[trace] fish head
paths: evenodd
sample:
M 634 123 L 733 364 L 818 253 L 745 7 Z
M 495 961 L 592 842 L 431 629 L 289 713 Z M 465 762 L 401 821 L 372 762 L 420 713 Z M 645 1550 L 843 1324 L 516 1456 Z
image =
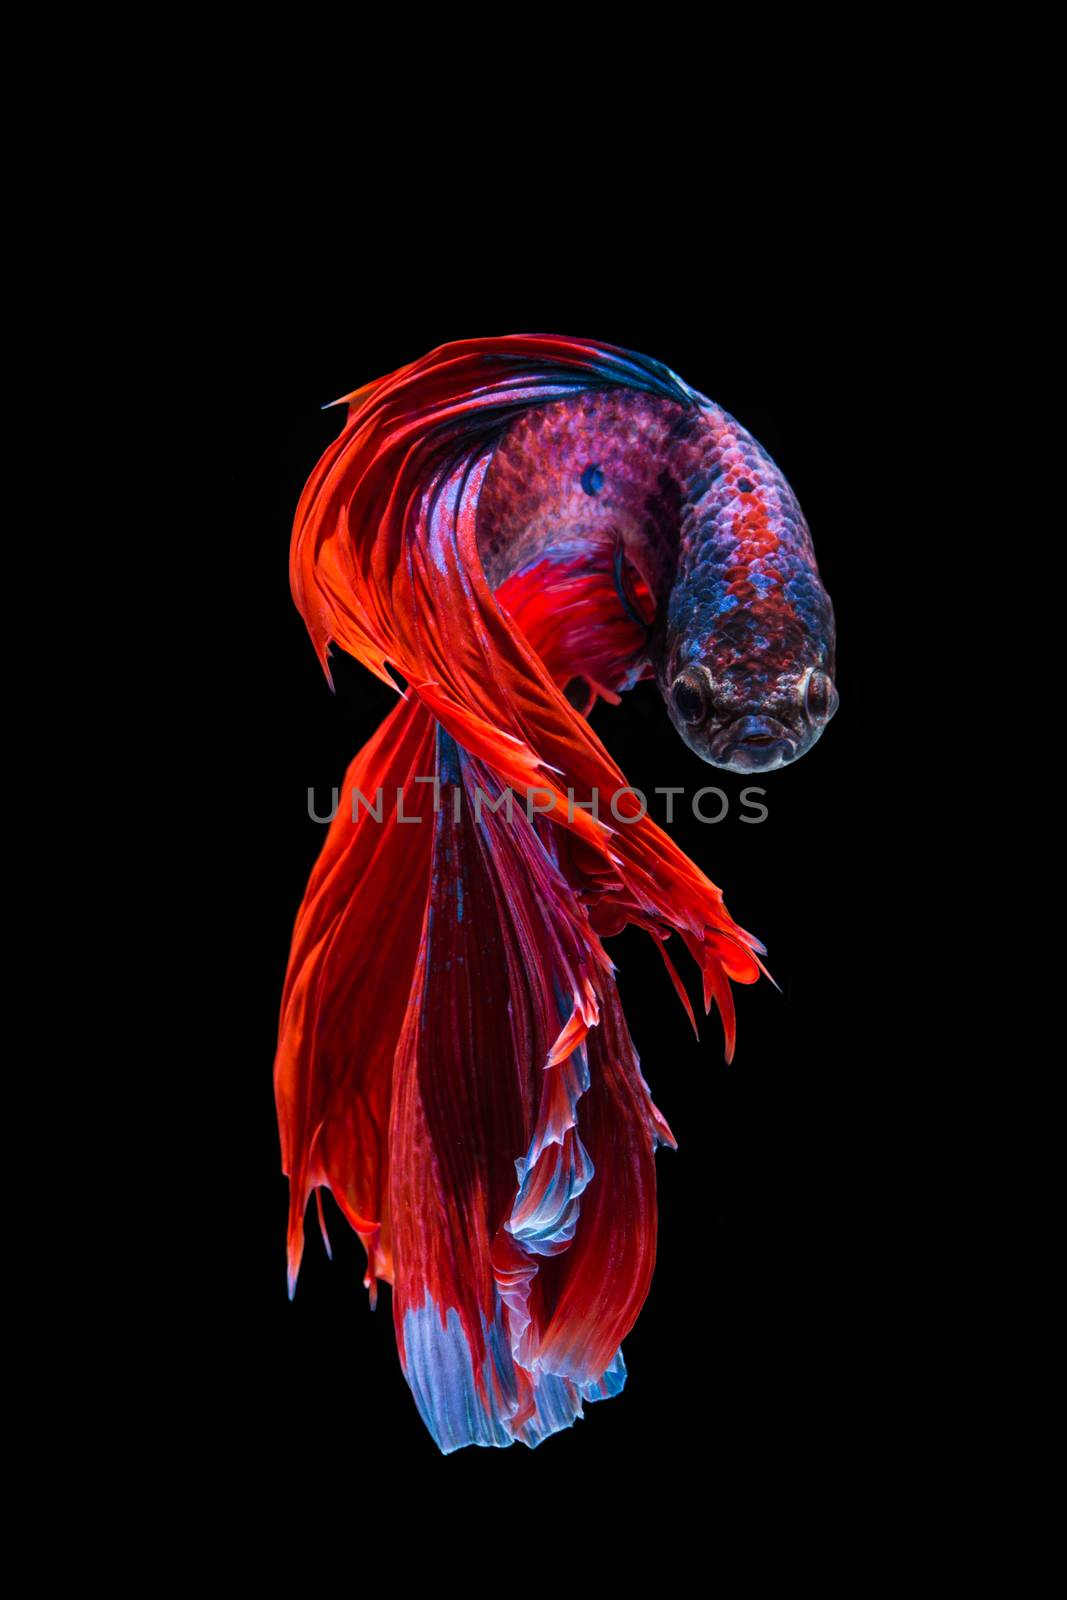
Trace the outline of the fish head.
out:
M 717 671 L 705 661 L 691 661 L 673 675 L 664 693 L 669 713 L 682 739 L 701 759 L 714 766 L 739 773 L 768 772 L 792 763 L 813 747 L 838 708 L 838 695 L 832 678 L 832 664 L 822 660 L 780 671 L 727 669 Z

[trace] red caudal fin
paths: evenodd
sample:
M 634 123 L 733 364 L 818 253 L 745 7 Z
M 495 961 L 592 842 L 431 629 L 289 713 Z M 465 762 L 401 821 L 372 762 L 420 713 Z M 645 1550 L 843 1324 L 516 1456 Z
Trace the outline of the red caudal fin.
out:
M 619 1010 L 611 965 L 553 851 L 552 825 L 525 811 L 443 732 L 439 735 L 441 803 L 435 830 L 429 903 L 405 1027 L 397 1055 L 390 1142 L 390 1198 L 395 1266 L 394 1314 L 401 1358 L 423 1419 L 445 1452 L 469 1444 L 535 1443 L 582 1414 L 583 1403 L 617 1391 L 625 1376 L 619 1347 L 647 1294 L 657 1246 L 653 1147 L 671 1135 L 649 1097 Z
M 596 388 L 633 387 L 687 406 L 695 397 L 667 368 L 590 341 L 521 336 L 454 343 L 352 395 L 345 428 L 314 471 L 297 508 L 291 559 L 292 588 L 324 668 L 332 643 L 408 693 L 354 763 L 297 921 L 282 1011 L 276 1085 L 284 1164 L 291 1183 L 290 1277 L 299 1267 L 306 1200 L 327 1186 L 368 1250 L 368 1281 L 391 1278 L 400 1358 L 422 1415 L 440 1445 L 535 1443 L 580 1416 L 583 1403 L 616 1393 L 626 1377 L 620 1347 L 649 1289 L 656 1248 L 654 1145 L 674 1140 L 648 1094 L 622 1015 L 603 938 L 634 922 L 663 945 L 675 932 L 702 969 L 706 1007 L 716 1001 L 733 1051 L 732 983 L 757 979 L 761 946 L 729 917 L 719 890 L 650 818 L 582 714 L 597 693 L 613 696 L 643 672 L 652 598 L 610 539 L 591 541 L 583 564 L 553 563 L 512 576 L 495 594 L 484 575 L 475 534 L 480 488 L 497 442 L 510 421 L 531 407 Z M 384 789 L 384 817 L 351 813 L 355 790 L 370 801 Z M 389 797 L 399 786 L 412 827 L 398 824 Z

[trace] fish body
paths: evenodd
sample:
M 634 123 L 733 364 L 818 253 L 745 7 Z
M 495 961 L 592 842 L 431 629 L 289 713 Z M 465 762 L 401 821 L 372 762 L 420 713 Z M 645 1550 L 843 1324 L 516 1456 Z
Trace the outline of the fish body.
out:
M 658 362 L 590 340 L 522 335 L 455 342 L 345 397 L 347 420 L 309 478 L 295 515 L 290 568 L 293 594 L 327 675 L 331 648 L 342 648 L 399 691 L 396 707 L 353 762 L 296 920 L 282 1003 L 274 1077 L 283 1165 L 290 1187 L 288 1281 L 294 1293 L 311 1195 L 326 1237 L 325 1190 L 366 1247 L 368 1291 L 390 1282 L 398 1352 L 419 1412 L 439 1447 L 536 1445 L 624 1387 L 623 1344 L 652 1283 L 657 1227 L 654 1151 L 675 1138 L 651 1096 L 625 1022 L 605 941 L 629 924 L 648 932 L 696 1029 L 694 1005 L 667 948 L 683 950 L 699 970 L 705 1011 L 718 1008 L 731 1058 L 736 1034 L 731 984 L 757 981 L 764 947 L 729 915 L 721 891 L 646 813 L 586 719 L 592 704 L 654 674 L 683 739 L 706 760 L 745 771 L 784 764 L 812 743 L 833 710 L 833 620 L 801 514 L 782 476 L 744 429 Z
M 534 408 L 510 427 L 497 447 L 483 485 L 478 515 L 478 542 L 485 570 L 494 587 L 546 558 L 569 561 L 596 540 L 614 539 L 653 599 L 654 610 L 639 665 L 653 672 L 682 737 L 704 760 L 737 771 L 769 770 L 795 760 L 815 743 L 838 705 L 833 683 L 835 634 L 832 606 L 821 581 L 807 522 L 785 477 L 758 442 L 726 412 L 699 396 L 689 405 L 626 390 L 591 394 Z

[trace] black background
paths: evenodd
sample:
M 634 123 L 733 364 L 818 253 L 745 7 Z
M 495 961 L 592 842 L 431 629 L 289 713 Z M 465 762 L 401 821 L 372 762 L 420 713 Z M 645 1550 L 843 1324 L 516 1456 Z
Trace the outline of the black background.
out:
M 850 1498 L 891 1411 L 899 1367 L 896 1221 L 906 1202 L 908 1166 L 893 1155 L 894 1106 L 910 1073 L 891 955 L 906 887 L 899 875 L 908 804 L 885 764 L 883 693 L 894 670 L 891 638 L 899 575 L 886 562 L 894 530 L 886 482 L 896 451 L 888 428 L 895 331 L 886 323 L 885 266 L 875 242 L 846 241 L 818 261 L 735 260 L 724 273 L 644 259 L 620 266 L 548 264 L 535 245 L 507 263 L 401 251 L 377 266 L 357 249 L 297 274 L 258 250 L 239 274 L 219 274 L 208 295 L 212 360 L 210 516 L 203 534 L 218 550 L 204 621 L 189 641 L 209 688 L 204 731 L 191 739 L 204 860 L 212 863 L 195 926 L 208 976 L 179 1182 L 205 1221 L 189 1231 L 182 1262 L 199 1284 L 194 1297 L 174 1293 L 168 1314 L 206 1418 L 204 1444 L 213 1461 L 269 1485 L 309 1471 L 358 1502 L 397 1480 L 443 1507 L 494 1494 L 502 1505 L 639 1481 L 668 1523 L 699 1515 L 704 1493 L 780 1480 L 792 1494 Z M 599 338 L 658 357 L 739 419 L 771 451 L 803 505 L 837 615 L 839 712 L 820 742 L 796 767 L 765 777 L 767 822 L 744 825 L 735 797 L 747 781 L 703 766 L 677 739 L 651 683 L 593 714 L 601 738 L 637 787 L 718 785 L 734 798 L 727 821 L 703 826 L 681 810 L 674 837 L 724 891 L 732 915 L 764 941 L 776 982 L 738 990 L 739 1048 L 728 1067 L 714 1016 L 697 1043 L 649 939 L 630 931 L 611 943 L 625 1009 L 651 1090 L 680 1144 L 657 1155 L 661 1213 L 657 1276 L 625 1349 L 630 1376 L 625 1392 L 534 1452 L 469 1450 L 442 1459 L 419 1419 L 398 1367 L 387 1287 L 374 1315 L 367 1308 L 361 1247 L 327 1201 L 335 1260 L 326 1262 L 312 1214 L 295 1303 L 285 1296 L 286 1182 L 281 1174 L 270 1071 L 292 919 L 324 833 L 305 813 L 309 784 L 324 797 L 393 702 L 390 692 L 355 664 L 335 656 L 336 696 L 330 694 L 288 590 L 287 557 L 292 515 L 303 483 L 343 417 L 322 404 L 454 337 L 545 330 Z

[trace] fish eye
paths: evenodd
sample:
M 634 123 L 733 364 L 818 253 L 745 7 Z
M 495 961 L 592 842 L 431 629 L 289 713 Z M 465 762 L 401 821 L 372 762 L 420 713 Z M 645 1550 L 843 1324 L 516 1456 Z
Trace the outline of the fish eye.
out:
M 603 486 L 604 475 L 599 464 L 591 464 L 586 466 L 581 475 L 581 487 L 587 495 L 593 496 L 597 494 Z
M 687 668 L 675 679 L 671 692 L 674 705 L 680 717 L 687 723 L 693 725 L 703 720 L 710 706 L 710 698 L 706 674 L 699 668 Z
M 837 693 L 832 681 L 826 673 L 812 670 L 808 675 L 804 693 L 804 707 L 809 719 L 815 722 L 827 722 L 837 709 L 838 699 Z

